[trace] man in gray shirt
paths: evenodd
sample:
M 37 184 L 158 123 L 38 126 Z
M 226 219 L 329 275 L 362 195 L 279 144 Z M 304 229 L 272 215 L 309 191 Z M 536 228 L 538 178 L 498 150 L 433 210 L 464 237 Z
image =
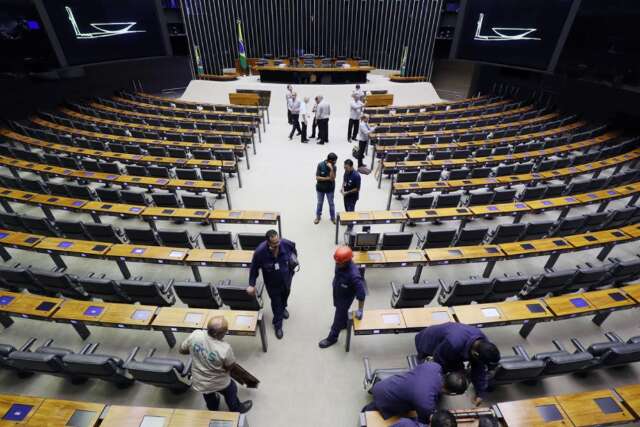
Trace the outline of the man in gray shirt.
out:
M 316 116 L 318 125 L 319 135 L 319 139 L 318 144 L 328 143 L 328 125 L 330 113 L 330 107 L 328 103 L 324 100 L 323 96 L 318 96 L 319 101 L 316 112 Z
M 359 121 L 361 116 L 363 112 L 364 104 L 355 92 L 352 95 L 352 99 L 350 105 L 350 116 L 348 126 L 348 142 L 351 142 L 352 140 L 356 140 L 359 128 Z
M 252 400 L 240 402 L 237 395 L 237 385 L 230 375 L 231 370 L 235 363 L 235 357 L 231 346 L 223 341 L 228 329 L 228 324 L 225 318 L 221 316 L 211 317 L 208 323 L 207 330 L 195 330 L 181 345 L 178 351 L 182 354 L 191 354 L 192 360 L 192 387 L 197 391 L 202 393 L 208 409 L 212 411 L 217 411 L 219 407 L 219 398 L 217 393 L 223 394 L 229 411 L 244 413 L 248 412 L 252 406 Z
M 291 113 L 291 123 L 292 127 L 291 131 L 289 135 L 289 139 L 290 141 L 297 130 L 297 135 L 301 135 L 302 131 L 300 127 L 299 117 L 301 110 L 301 102 L 298 98 L 296 93 L 294 92 L 288 102 L 288 108 Z

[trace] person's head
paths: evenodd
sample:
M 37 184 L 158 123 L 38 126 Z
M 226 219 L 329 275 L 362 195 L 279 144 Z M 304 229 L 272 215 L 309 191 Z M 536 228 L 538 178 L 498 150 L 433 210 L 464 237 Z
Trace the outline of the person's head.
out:
M 357 91 L 358 90 L 360 89 L 360 85 L 358 84 L 357 83 L 355 87 Z
M 323 96 L 322 95 L 318 95 L 317 98 L 316 97 L 318 103 L 322 102 L 323 98 Z
M 444 410 L 436 410 L 432 415 L 430 421 L 430 427 L 457 427 L 457 421 L 454 415 L 450 411 Z
M 365 114 L 363 114 L 360 119 L 361 121 L 368 122 L 369 120 L 369 116 Z
M 332 153 L 329 153 L 326 160 L 327 162 L 335 165 L 336 161 L 337 161 L 338 157 L 335 153 L 331 152 Z
M 293 88 L 291 84 L 289 84 L 288 86 L 287 84 L 287 89 L 288 91 L 292 91 L 293 89 Z
M 499 427 L 499 424 L 496 418 L 490 415 L 480 415 L 478 419 L 479 423 L 478 424 L 479 427 Z
M 350 159 L 346 159 L 344 162 L 344 168 L 347 173 L 352 171 L 353 169 L 353 161 Z
M 499 362 L 501 356 L 498 348 L 492 343 L 484 339 L 478 339 L 472 344 L 470 351 L 470 359 L 478 361 L 488 366 L 496 366 Z
M 347 246 L 341 246 L 336 249 L 334 256 L 334 260 L 338 268 L 345 268 L 351 261 L 353 257 L 353 253 L 351 248 Z
M 296 92 L 292 92 L 292 98 L 295 99 L 297 98 L 297 94 Z
M 226 319 L 222 316 L 216 316 L 211 318 L 208 322 L 207 327 L 207 332 L 209 336 L 213 338 L 218 340 L 222 340 L 226 334 L 228 329 L 228 323 Z
M 265 235 L 267 243 L 268 248 L 272 251 L 274 251 L 278 248 L 280 240 L 279 237 L 278 232 L 275 230 L 271 229 L 267 231 Z
M 319 96 L 316 96 L 315 95 L 314 100 L 316 104 L 320 102 L 320 98 Z
M 308 103 L 309 99 L 309 97 L 304 97 L 304 102 L 307 103 Z
M 464 371 L 454 371 L 448 373 L 444 375 L 443 393 L 451 395 L 457 395 L 462 394 L 467 390 L 468 382 Z

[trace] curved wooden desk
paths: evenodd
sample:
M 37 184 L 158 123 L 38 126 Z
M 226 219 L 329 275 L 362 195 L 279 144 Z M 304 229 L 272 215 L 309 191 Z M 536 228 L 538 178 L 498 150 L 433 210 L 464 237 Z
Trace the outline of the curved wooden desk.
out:
M 370 67 L 352 67 L 348 68 L 334 67 L 291 67 L 287 66 L 283 67 L 273 66 L 257 66 L 256 70 L 260 75 L 260 81 L 270 83 L 321 83 L 325 84 L 338 83 L 366 83 L 368 73 L 376 68 Z

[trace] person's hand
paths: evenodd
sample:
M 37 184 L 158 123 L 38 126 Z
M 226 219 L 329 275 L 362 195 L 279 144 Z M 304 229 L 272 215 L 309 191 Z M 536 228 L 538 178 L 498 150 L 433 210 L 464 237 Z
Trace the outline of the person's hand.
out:
M 473 402 L 476 407 L 482 404 L 483 400 L 482 398 L 476 395 L 472 400 Z
M 254 286 L 248 286 L 246 289 L 247 294 L 251 296 L 255 296 L 256 292 L 256 290 Z
M 359 320 L 361 320 L 363 317 L 363 310 L 361 309 L 357 309 L 355 313 L 355 317 Z
M 341 189 L 340 191 L 341 195 L 344 195 L 345 193 L 344 189 Z

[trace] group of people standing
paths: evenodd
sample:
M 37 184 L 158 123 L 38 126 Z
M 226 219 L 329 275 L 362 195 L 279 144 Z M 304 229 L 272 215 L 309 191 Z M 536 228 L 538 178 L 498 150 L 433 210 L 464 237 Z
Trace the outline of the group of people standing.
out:
M 288 122 L 292 127 L 291 131 L 289 135 L 289 140 L 293 139 L 294 134 L 301 136 L 301 143 L 308 143 L 309 139 L 316 139 L 316 128 L 318 132 L 317 144 L 323 144 L 328 143 L 328 125 L 331 112 L 330 105 L 325 101 L 323 96 L 319 95 L 315 97 L 313 105 L 309 111 L 309 97 L 305 97 L 301 100 L 293 89 L 292 85 L 287 85 L 286 97 Z M 309 121 L 312 123 L 312 134 L 307 138 L 307 132 Z

